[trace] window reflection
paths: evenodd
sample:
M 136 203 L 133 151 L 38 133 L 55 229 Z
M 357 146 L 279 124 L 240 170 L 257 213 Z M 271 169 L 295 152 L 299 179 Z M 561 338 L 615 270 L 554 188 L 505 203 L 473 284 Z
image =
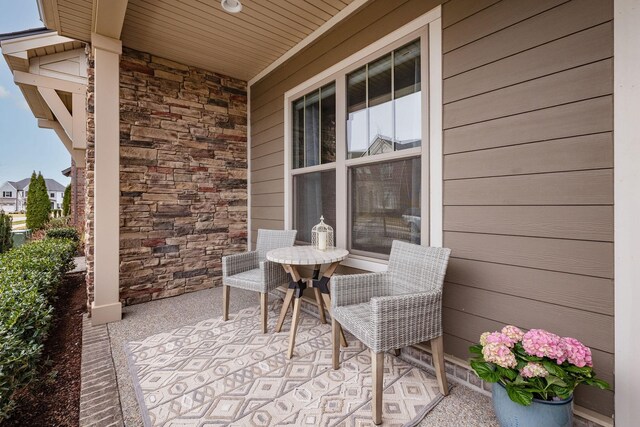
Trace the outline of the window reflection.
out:
M 362 153 L 366 151 L 368 135 L 367 132 L 366 87 L 366 66 L 353 72 L 347 76 L 347 134 L 348 158 L 359 157 Z
M 330 163 L 335 161 L 336 141 L 336 92 L 335 85 L 333 83 L 322 88 L 320 92 L 321 102 L 320 104 L 321 108 L 320 114 L 321 122 L 321 164 Z
M 335 170 L 316 172 L 298 175 L 293 176 L 294 214 L 294 229 L 298 230 L 297 235 L 297 240 L 302 242 L 311 243 L 311 228 L 318 223 L 321 215 L 325 217 L 325 223 L 332 226 L 336 231 L 335 178 Z
M 419 146 L 421 141 L 421 92 L 420 41 L 417 40 L 394 51 L 394 87 L 395 109 L 395 133 L 396 149 L 399 150 Z
M 319 164 L 320 150 L 320 125 L 319 121 L 320 112 L 319 93 L 317 91 L 313 93 L 305 96 L 305 123 L 304 127 L 305 139 L 305 166 L 314 166 Z
M 420 41 L 416 40 L 358 69 L 347 75 L 347 158 L 356 158 L 421 146 L 421 96 Z
M 420 244 L 421 217 L 420 210 L 420 157 L 389 162 L 372 164 L 350 168 L 351 216 L 350 221 L 351 249 L 388 256 L 393 240 L 400 240 Z
M 299 168 L 304 166 L 304 98 L 302 98 L 293 102 L 292 106 L 293 114 L 293 133 L 292 137 L 293 147 L 293 151 L 292 168 Z
M 292 102 L 292 165 L 293 169 L 335 162 L 336 128 L 336 120 L 335 81 Z

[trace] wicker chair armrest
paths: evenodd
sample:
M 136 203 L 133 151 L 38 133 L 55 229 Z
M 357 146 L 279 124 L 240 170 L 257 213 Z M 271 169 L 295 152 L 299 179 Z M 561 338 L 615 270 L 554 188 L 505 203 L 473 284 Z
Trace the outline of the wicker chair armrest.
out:
M 258 264 L 262 272 L 263 281 L 267 286 L 269 288 L 285 284 L 289 281 L 288 276 L 281 264 L 269 261 L 262 261 Z
M 367 273 L 363 274 L 332 276 L 330 284 L 330 289 L 332 302 L 332 306 L 336 307 L 363 303 L 368 302 L 371 298 L 387 294 L 389 282 L 389 275 L 385 272 L 380 272 L 376 273 Z
M 437 291 L 420 293 L 381 297 L 375 297 L 371 299 L 371 312 L 373 327 L 374 351 L 384 351 L 396 349 L 430 340 L 442 335 L 442 323 L 441 319 L 442 307 L 442 291 Z
M 254 269 L 259 267 L 258 253 L 254 251 L 247 252 L 229 255 L 222 257 L 222 269 L 223 277 L 228 277 L 250 270 Z

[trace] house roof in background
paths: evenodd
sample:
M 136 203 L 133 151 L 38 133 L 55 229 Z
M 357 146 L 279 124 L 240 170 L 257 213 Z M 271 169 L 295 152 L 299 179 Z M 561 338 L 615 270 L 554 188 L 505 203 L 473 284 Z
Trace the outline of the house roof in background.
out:
M 45 179 L 46 186 L 48 191 L 61 192 L 65 192 L 65 186 L 53 179 Z M 8 181 L 18 190 L 25 190 L 29 186 L 30 182 L 30 178 L 26 178 L 16 182 Z
M 73 168 L 69 167 L 61 171 L 62 174 L 67 177 L 70 177 L 71 173 L 71 169 Z

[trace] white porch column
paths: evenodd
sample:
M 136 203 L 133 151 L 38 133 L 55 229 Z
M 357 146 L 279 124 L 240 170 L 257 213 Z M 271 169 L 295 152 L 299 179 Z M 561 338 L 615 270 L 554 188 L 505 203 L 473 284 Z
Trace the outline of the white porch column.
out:
M 92 304 L 92 324 L 96 325 L 121 320 L 121 304 L 119 300 L 119 130 L 119 62 L 122 46 L 122 41 L 92 33 L 92 46 L 95 66 L 94 97 L 95 145 L 94 188 L 94 300 Z
M 640 418 L 640 406 L 637 401 L 640 394 L 640 375 L 637 368 L 637 360 L 640 353 L 640 343 L 638 332 L 640 324 L 640 282 L 637 277 L 640 264 L 640 221 L 640 195 L 637 191 L 640 187 L 640 123 L 638 119 L 640 112 L 640 50 L 637 45 L 640 38 L 640 2 L 636 0 L 615 0 L 614 5 L 614 195 L 615 247 L 615 424 L 619 426 L 637 425 Z

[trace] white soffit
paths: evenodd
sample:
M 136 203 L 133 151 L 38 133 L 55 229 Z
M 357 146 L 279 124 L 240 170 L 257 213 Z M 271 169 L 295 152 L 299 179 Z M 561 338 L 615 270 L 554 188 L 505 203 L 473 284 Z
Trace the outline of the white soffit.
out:
M 240 13 L 231 14 L 223 10 L 218 0 L 129 0 L 123 26 L 121 38 L 124 46 L 189 65 L 195 66 L 245 80 L 251 80 L 266 70 L 273 68 L 314 40 L 340 20 L 359 9 L 368 0 L 242 0 L 243 8 Z M 48 28 L 55 29 L 63 36 L 90 42 L 94 0 L 39 0 L 41 13 Z

